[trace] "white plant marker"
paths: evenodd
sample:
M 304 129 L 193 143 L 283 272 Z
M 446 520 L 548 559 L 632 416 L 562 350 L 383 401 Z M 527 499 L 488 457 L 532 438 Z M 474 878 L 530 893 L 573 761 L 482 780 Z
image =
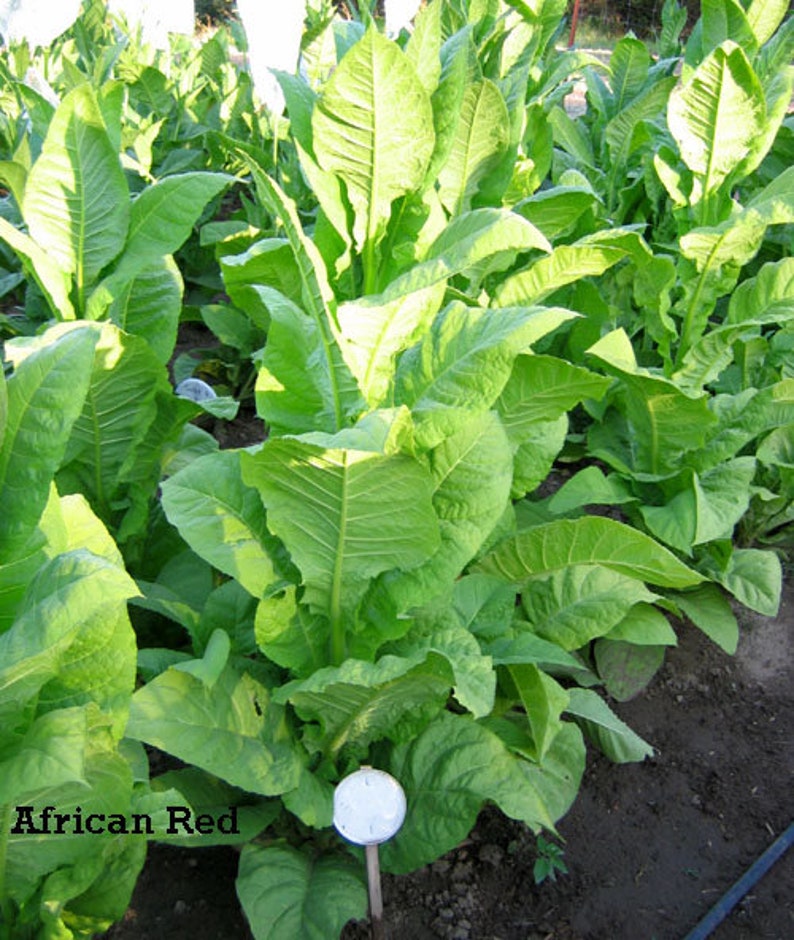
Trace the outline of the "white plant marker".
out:
M 383 910 L 378 851 L 378 845 L 393 837 L 402 826 L 406 813 L 406 800 L 404 792 L 398 781 L 386 772 L 366 766 L 346 777 L 337 785 L 334 794 L 334 810 L 333 823 L 338 832 L 348 841 L 365 847 L 366 856 L 372 936 L 376 940 L 383 939 Z
M 217 398 L 217 394 L 211 386 L 202 380 L 190 377 L 181 381 L 175 388 L 175 394 L 179 397 L 185 398 L 197 403 L 199 403 Z
M 27 41 L 31 48 L 48 46 L 73 23 L 79 13 L 81 0 L 0 0 L 0 31 L 6 43 L 21 41 Z
M 280 116 L 284 109 L 285 101 L 277 80 L 271 70 L 275 69 L 295 74 L 297 66 L 306 10 L 306 0 L 237 0 L 237 7 L 245 31 L 248 44 L 248 64 L 257 98 L 274 116 Z

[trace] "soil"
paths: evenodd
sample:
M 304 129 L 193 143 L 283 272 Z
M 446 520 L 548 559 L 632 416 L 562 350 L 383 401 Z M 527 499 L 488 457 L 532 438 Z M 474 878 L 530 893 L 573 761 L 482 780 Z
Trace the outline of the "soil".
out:
M 537 854 L 534 834 L 490 808 L 484 810 L 469 840 L 440 860 L 410 876 L 383 876 L 385 921 L 390 940 L 682 940 L 747 869 L 790 824 L 794 815 L 794 684 L 794 583 L 788 578 L 778 618 L 741 614 L 742 635 L 737 655 L 728 657 L 693 628 L 679 627 L 679 643 L 646 691 L 629 703 L 612 703 L 615 710 L 655 747 L 655 755 L 641 764 L 618 766 L 593 753 L 578 800 L 559 824 L 568 874 L 536 887 L 532 873 Z M 184 850 L 153 844 L 126 917 L 106 934 L 107 940 L 190 938 L 194 940 L 247 940 L 251 935 L 233 892 L 237 858 L 233 849 Z M 787 940 L 794 935 L 794 850 L 783 856 L 710 935 L 716 940 Z M 366 922 L 347 925 L 343 940 L 363 940 L 370 935 Z

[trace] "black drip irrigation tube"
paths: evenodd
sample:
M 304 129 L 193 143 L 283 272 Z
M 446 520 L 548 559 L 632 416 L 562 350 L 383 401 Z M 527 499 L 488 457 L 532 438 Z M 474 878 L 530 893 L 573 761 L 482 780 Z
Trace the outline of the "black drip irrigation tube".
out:
M 744 874 L 723 896 L 693 930 L 683 940 L 706 940 L 717 926 L 727 917 L 735 906 L 786 852 L 794 842 L 794 823 L 791 823 L 782 835 L 778 837 Z

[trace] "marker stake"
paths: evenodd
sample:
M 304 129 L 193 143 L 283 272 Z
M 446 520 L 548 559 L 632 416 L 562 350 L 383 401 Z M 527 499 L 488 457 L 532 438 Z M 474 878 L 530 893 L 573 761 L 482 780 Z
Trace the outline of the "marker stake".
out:
M 365 847 L 369 897 L 371 932 L 372 940 L 386 940 L 383 918 L 383 908 L 378 849 L 378 845 L 393 837 L 402 825 L 406 811 L 406 798 L 400 784 L 386 772 L 365 766 L 349 775 L 338 784 L 334 793 L 334 826 L 341 835 L 350 842 Z

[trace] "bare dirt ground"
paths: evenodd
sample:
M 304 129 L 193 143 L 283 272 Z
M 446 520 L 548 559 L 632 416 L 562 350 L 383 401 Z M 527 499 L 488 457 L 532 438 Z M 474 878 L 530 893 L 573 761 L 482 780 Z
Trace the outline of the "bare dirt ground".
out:
M 743 615 L 743 632 L 737 656 L 729 658 L 692 628 L 680 627 L 680 641 L 651 685 L 638 699 L 613 707 L 657 749 L 654 757 L 639 765 L 615 766 L 599 756 L 591 757 L 581 793 L 570 813 L 559 823 L 569 875 L 536 887 L 532 873 L 536 852 L 534 835 L 493 810 L 485 810 L 467 842 L 434 864 L 406 877 L 384 877 L 385 920 L 392 940 L 681 940 L 794 818 L 794 685 L 794 585 L 789 577 L 779 617 L 772 619 Z M 233 889 L 237 855 L 231 850 L 188 851 L 153 845 L 126 918 L 106 935 L 109 940 L 189 939 L 194 940 L 247 940 L 251 935 L 238 907 Z M 787 940 L 794 935 L 794 850 L 779 861 L 712 934 L 713 940 Z M 362 940 L 370 935 L 366 923 L 348 925 L 343 940 Z

